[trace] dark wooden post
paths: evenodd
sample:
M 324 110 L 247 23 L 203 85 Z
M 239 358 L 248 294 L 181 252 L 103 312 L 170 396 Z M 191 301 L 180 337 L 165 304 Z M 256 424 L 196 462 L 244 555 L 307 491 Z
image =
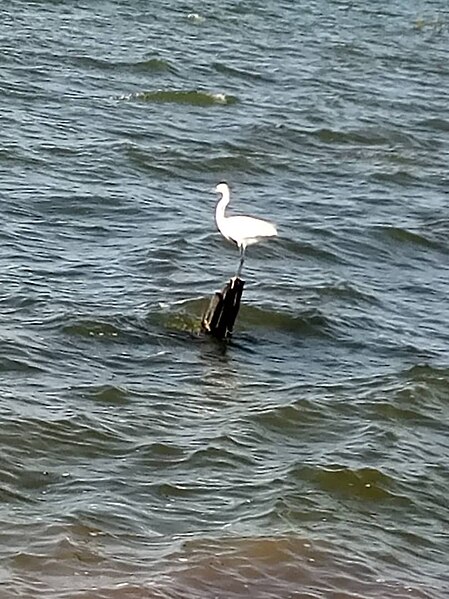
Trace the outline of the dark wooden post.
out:
M 234 324 L 239 310 L 241 297 L 243 293 L 244 281 L 237 277 L 233 277 L 223 288 L 221 292 L 217 291 L 211 299 L 209 305 L 202 318 L 202 330 L 207 333 L 219 339 L 224 339 L 229 338 L 232 334 Z

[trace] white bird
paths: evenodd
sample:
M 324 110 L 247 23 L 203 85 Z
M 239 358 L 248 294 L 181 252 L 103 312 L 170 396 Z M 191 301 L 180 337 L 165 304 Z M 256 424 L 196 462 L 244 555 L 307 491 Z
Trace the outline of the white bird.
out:
M 228 240 L 236 243 L 240 250 L 240 262 L 236 277 L 239 277 L 243 266 L 245 255 L 246 246 L 257 243 L 265 238 L 277 236 L 277 229 L 273 224 L 264 220 L 248 216 L 225 216 L 225 210 L 230 200 L 230 191 L 228 185 L 222 182 L 216 186 L 215 191 L 222 196 L 216 207 L 215 218 L 217 226 L 222 235 Z

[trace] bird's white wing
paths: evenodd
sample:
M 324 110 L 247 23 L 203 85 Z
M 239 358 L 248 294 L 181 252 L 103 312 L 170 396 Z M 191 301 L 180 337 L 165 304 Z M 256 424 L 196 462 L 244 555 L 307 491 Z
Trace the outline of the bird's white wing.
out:
M 271 223 L 267 221 L 247 216 L 233 216 L 226 218 L 225 236 L 234 241 L 239 245 L 250 245 L 258 241 L 262 238 L 276 236 L 277 232 L 276 227 Z

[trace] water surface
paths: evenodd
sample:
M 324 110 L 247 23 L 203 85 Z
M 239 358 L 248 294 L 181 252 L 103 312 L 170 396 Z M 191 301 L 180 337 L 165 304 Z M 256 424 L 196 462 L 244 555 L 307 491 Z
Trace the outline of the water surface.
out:
M 63 599 L 254 597 L 444 599 L 448 589 L 448 415 L 449 361 L 447 165 L 449 156 L 448 82 L 448 8 L 441 0 L 418 2 L 284 2 L 164 3 L 163 7 L 121 0 L 100 3 L 8 0 L 2 4 L 1 42 L 0 249 L 0 482 L 1 596 Z M 232 342 L 226 346 L 199 335 L 198 324 L 211 294 L 236 272 L 238 252 L 215 231 L 213 186 L 224 178 L 232 187 L 231 211 L 269 218 L 278 225 L 280 239 L 248 249 L 244 300 Z

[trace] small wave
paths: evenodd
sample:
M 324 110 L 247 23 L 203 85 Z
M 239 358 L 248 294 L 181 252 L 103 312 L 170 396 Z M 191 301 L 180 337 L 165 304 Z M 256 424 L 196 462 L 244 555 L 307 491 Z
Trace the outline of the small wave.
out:
M 115 421 L 111 426 L 102 418 L 102 421 L 71 417 L 46 420 L 38 418 L 23 418 L 17 421 L 4 423 L 3 430 L 5 437 L 9 437 L 14 444 L 21 438 L 21 449 L 35 456 L 41 455 L 58 454 L 67 457 L 71 455 L 79 456 L 83 455 L 91 457 L 102 455 L 121 455 L 129 446 L 129 440 L 117 430 Z
M 184 484 L 178 483 L 163 482 L 159 483 L 154 484 L 153 489 L 161 498 L 170 500 L 177 499 L 189 498 L 193 498 L 197 497 L 197 488 L 193 485 L 189 483 Z
M 401 144 L 407 146 L 415 145 L 415 142 L 412 135 L 408 133 L 403 133 L 394 128 L 380 127 L 369 127 L 360 129 L 340 130 L 325 128 L 319 128 L 308 133 L 314 137 L 321 141 L 329 144 L 333 144 L 371 146 L 384 146 L 393 144 Z
M 346 281 L 341 281 L 339 282 L 331 283 L 310 287 L 310 290 L 317 293 L 320 298 L 343 299 L 357 304 L 362 303 L 367 303 L 371 304 L 378 303 L 378 299 L 372 294 L 362 290 L 353 284 Z
M 108 339 L 118 338 L 120 331 L 115 325 L 107 322 L 91 320 L 79 320 L 63 326 L 64 332 L 71 335 L 76 335 L 86 337 L 92 337 Z
M 26 361 L 5 357 L 0 358 L 0 372 L 11 372 L 34 373 L 43 372 L 43 369 Z
M 30 496 L 26 494 L 21 492 L 11 485 L 0 482 L 0 500 L 3 505 L 10 503 L 36 503 L 36 500 Z
M 95 387 L 85 391 L 85 394 L 92 398 L 95 402 L 100 403 L 111 405 L 122 405 L 128 403 L 129 394 L 126 390 L 120 387 L 115 386 L 111 385 L 102 385 L 104 386 Z
M 187 91 L 181 90 L 156 90 L 154 91 L 145 91 L 124 95 L 119 97 L 120 100 L 133 100 L 151 103 L 165 103 L 184 104 L 205 107 L 219 105 L 233 105 L 239 100 L 234 96 L 223 93 L 217 93 L 194 90 Z
M 383 171 L 379 171 L 371 173 L 370 178 L 376 181 L 391 183 L 402 186 L 417 185 L 421 183 L 421 178 L 417 175 L 411 173 L 402 169 L 397 169 L 389 172 Z
M 433 366 L 428 364 L 422 364 L 420 365 L 416 365 L 407 370 L 405 374 L 409 378 L 418 382 L 436 382 L 442 383 L 446 386 L 449 386 L 449 368 Z
M 82 66 L 90 69 L 107 70 L 116 70 L 133 71 L 154 73 L 163 72 L 174 72 L 175 68 L 168 61 L 158 58 L 151 58 L 134 61 L 110 61 L 96 57 L 84 56 L 73 59 L 76 61 Z
M 295 255 L 303 257 L 305 256 L 315 258 L 327 262 L 341 264 L 345 262 L 340 253 L 336 251 L 332 251 L 332 246 L 328 249 L 324 248 L 322 244 L 318 245 L 318 243 L 311 243 L 295 240 L 285 240 L 283 243 L 285 247 Z M 322 230 L 315 230 L 313 235 L 317 236 L 324 233 Z
M 267 174 L 270 170 L 260 161 L 259 161 L 257 156 L 246 155 L 243 153 L 235 155 L 229 154 L 225 154 L 207 159 L 202 159 L 196 163 L 196 169 L 202 172 L 216 173 L 231 172 L 235 173 L 238 172 L 258 174 Z
M 410 406 L 401 407 L 400 405 L 395 405 L 389 398 L 389 401 L 381 402 L 376 402 L 375 407 L 375 411 L 378 417 L 395 422 L 403 422 L 409 425 L 425 420 L 423 416 L 418 410 L 414 409 Z M 404 391 L 398 391 L 398 395 L 404 395 Z
M 107 343 L 132 343 L 136 344 L 145 343 L 154 338 L 151 331 L 148 328 L 146 322 L 134 317 L 119 315 L 112 315 L 101 317 L 69 317 L 59 318 L 59 326 L 65 334 L 81 337 L 89 337 Z
M 134 446 L 133 450 L 138 453 L 147 466 L 149 464 L 154 464 L 158 466 L 162 464 L 178 464 L 185 461 L 186 457 L 186 451 L 182 448 L 172 443 L 170 444 L 160 441 L 161 442 L 138 443 Z
M 163 178 L 171 177 L 182 178 L 190 183 L 197 177 L 199 181 L 204 182 L 204 173 L 210 177 L 211 173 L 217 173 L 219 177 L 226 172 L 239 172 L 261 174 L 269 172 L 268 168 L 256 157 L 247 156 L 243 154 L 236 155 L 220 153 L 218 156 L 216 148 L 212 148 L 205 154 L 197 155 L 193 154 L 189 156 L 177 151 L 162 150 L 156 154 L 145 151 L 138 147 L 128 147 L 126 151 L 131 162 L 140 170 L 147 172 L 152 172 L 155 176 Z
M 431 119 L 426 119 L 418 122 L 417 124 L 418 126 L 438 131 L 449 132 L 449 121 L 445 119 L 439 118 L 429 118 Z
M 317 310 L 306 311 L 299 315 L 293 315 L 285 312 L 277 311 L 246 305 L 242 305 L 239 315 L 239 321 L 240 325 L 252 328 L 256 327 L 296 333 L 303 335 L 320 336 L 328 336 L 332 334 L 332 325 L 328 318 Z
M 397 393 L 400 400 L 410 409 L 419 409 L 421 414 L 421 418 L 433 414 L 439 422 L 441 405 L 445 405 L 449 392 L 449 368 L 440 368 L 429 365 L 416 365 L 406 371 L 403 375 L 405 383 Z
M 380 227 L 376 227 L 376 231 L 380 233 L 389 240 L 390 240 L 396 243 L 407 244 L 434 249 L 442 249 L 441 244 L 420 232 L 400 227 L 388 226 L 384 226 Z
M 233 469 L 243 464 L 244 465 L 252 466 L 253 462 L 250 458 L 246 456 L 239 450 L 237 452 L 233 447 L 233 451 L 222 446 L 210 446 L 193 451 L 190 456 L 188 461 L 190 466 L 194 468 L 204 467 L 207 468 L 212 468 L 216 471 L 224 469 Z
M 157 73 L 158 72 L 175 72 L 176 68 L 167 61 L 162 59 L 155 58 L 148 59 L 139 61 L 132 63 L 125 63 L 125 66 L 127 66 L 132 70 L 143 72 Z
M 151 312 L 147 316 L 147 321 L 151 323 L 161 325 L 166 328 L 177 331 L 190 333 L 194 335 L 198 335 L 200 331 L 201 318 L 208 305 L 208 298 L 196 298 L 198 299 L 185 300 L 173 303 Z
M 46 549 L 46 554 L 29 551 L 20 551 L 13 556 L 12 562 L 16 568 L 31 572 L 36 571 L 46 571 L 47 575 L 53 568 L 56 573 L 60 567 L 61 562 L 74 566 L 77 562 L 83 564 L 85 568 L 104 561 L 104 558 L 101 553 L 95 549 L 92 549 L 86 544 L 79 543 L 72 539 L 63 536 L 53 543 L 48 543 Z
M 291 404 L 279 406 L 274 406 L 258 412 L 250 417 L 265 429 L 281 433 L 284 437 L 290 434 L 297 435 L 300 428 L 307 427 L 318 422 L 318 421 L 326 418 L 325 412 L 318 407 L 315 402 L 310 402 L 303 398 L 300 402 L 296 402 Z
M 366 467 L 356 469 L 338 465 L 330 465 L 325 467 L 308 465 L 297 469 L 296 475 L 301 478 L 318 485 L 324 491 L 341 495 L 354 499 L 366 501 L 380 501 L 390 499 L 397 497 L 393 492 L 394 481 L 388 476 L 377 469 Z
M 272 82 L 274 80 L 271 78 L 251 71 L 239 69 L 226 65 L 222 63 L 217 62 L 212 64 L 212 67 L 218 72 L 227 75 L 247 80 L 249 79 Z
M 1 148 L 0 151 L 0 163 L 12 163 L 19 162 L 21 159 L 21 155 L 19 151 L 17 149 L 13 148 Z

